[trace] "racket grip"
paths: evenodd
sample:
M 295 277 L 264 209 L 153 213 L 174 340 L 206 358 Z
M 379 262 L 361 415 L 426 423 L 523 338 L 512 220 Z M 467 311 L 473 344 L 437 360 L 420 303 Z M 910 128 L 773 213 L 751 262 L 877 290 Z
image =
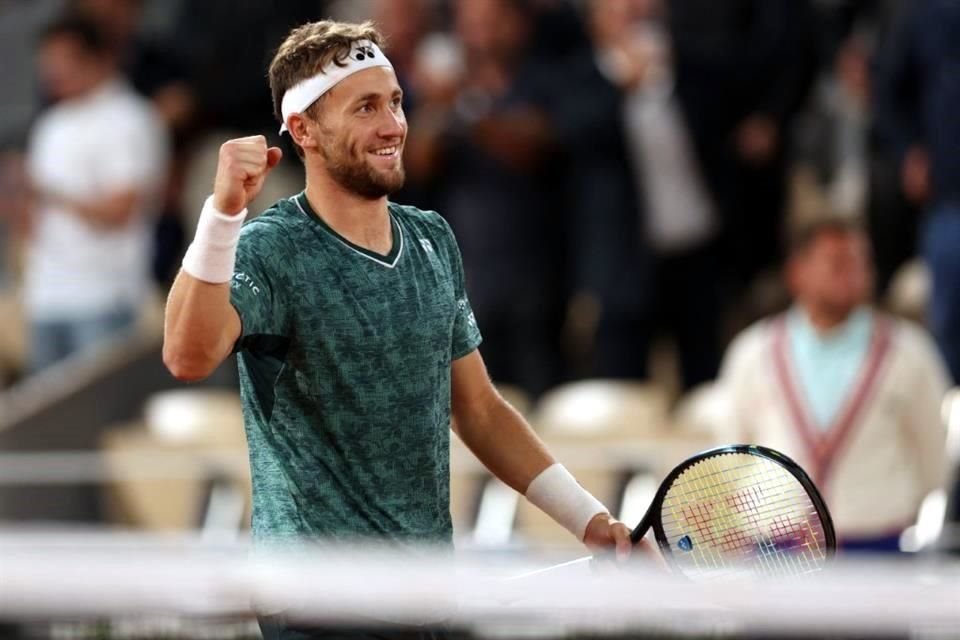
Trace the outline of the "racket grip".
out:
M 651 514 L 649 511 L 637 526 L 633 530 L 631 533 L 631 543 L 634 545 L 638 544 L 643 538 L 649 530 L 651 525 Z

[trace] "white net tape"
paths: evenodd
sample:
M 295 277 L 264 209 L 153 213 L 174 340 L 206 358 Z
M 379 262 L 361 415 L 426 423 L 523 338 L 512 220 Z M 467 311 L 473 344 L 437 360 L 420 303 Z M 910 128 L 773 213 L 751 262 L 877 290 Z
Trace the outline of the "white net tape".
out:
M 417 624 L 442 624 L 482 635 L 512 635 L 520 629 L 540 635 L 673 633 L 687 635 L 709 632 L 804 635 L 840 633 L 862 636 L 935 630 L 960 636 L 960 564 L 953 562 L 839 562 L 823 572 L 802 579 L 753 581 L 719 586 L 696 584 L 671 576 L 642 561 L 620 568 L 575 562 L 545 571 L 549 557 L 456 554 L 423 548 L 400 553 L 380 548 L 319 547 L 295 552 L 254 551 L 246 544 L 209 546 L 196 538 L 167 538 L 136 535 L 103 535 L 67 536 L 26 532 L 0 534 L 0 620 L 117 618 L 169 616 L 228 619 L 283 610 L 292 619 L 317 624 L 370 620 Z

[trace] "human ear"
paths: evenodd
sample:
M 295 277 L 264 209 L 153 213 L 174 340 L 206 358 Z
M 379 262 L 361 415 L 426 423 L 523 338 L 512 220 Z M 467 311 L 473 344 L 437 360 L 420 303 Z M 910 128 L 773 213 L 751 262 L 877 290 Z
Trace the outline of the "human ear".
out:
M 310 126 L 308 119 L 301 114 L 294 113 L 288 118 L 288 129 L 293 140 L 297 145 L 304 149 L 311 148 L 317 148 L 319 145 L 319 128 L 315 126 Z

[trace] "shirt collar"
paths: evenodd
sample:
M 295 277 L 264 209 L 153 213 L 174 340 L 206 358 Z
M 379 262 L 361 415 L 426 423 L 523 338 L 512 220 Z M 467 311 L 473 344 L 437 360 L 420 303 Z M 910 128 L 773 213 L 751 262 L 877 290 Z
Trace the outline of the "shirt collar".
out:
M 854 310 L 843 323 L 826 332 L 821 332 L 816 329 L 810 320 L 808 313 L 798 305 L 794 305 L 788 313 L 788 322 L 790 331 L 797 337 L 806 342 L 824 345 L 843 343 L 868 338 L 871 331 L 873 316 L 872 309 L 865 305 Z

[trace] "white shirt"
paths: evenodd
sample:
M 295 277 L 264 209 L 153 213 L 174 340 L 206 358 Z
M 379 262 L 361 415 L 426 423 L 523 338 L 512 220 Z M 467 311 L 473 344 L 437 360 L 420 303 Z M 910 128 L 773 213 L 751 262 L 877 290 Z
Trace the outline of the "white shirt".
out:
M 717 221 L 711 196 L 703 179 L 681 108 L 673 93 L 673 78 L 669 63 L 670 43 L 665 31 L 651 24 L 637 30 L 635 36 L 651 58 L 652 68 L 644 84 L 625 96 L 624 117 L 628 145 L 644 198 L 644 225 L 647 238 L 654 248 L 663 253 L 692 249 L 709 240 L 717 230 Z M 609 77 L 614 76 L 611 61 L 602 54 L 598 67 Z
M 100 229 L 65 207 L 41 201 L 28 251 L 24 284 L 26 309 L 33 320 L 63 320 L 100 314 L 139 304 L 148 290 L 151 255 L 151 218 L 158 207 L 165 176 L 168 150 L 167 132 L 150 104 L 124 82 L 112 79 L 86 96 L 54 105 L 40 117 L 31 135 L 28 151 L 28 168 L 32 182 L 42 191 L 46 189 L 73 200 L 90 201 L 131 189 L 141 194 L 138 209 L 123 228 Z

